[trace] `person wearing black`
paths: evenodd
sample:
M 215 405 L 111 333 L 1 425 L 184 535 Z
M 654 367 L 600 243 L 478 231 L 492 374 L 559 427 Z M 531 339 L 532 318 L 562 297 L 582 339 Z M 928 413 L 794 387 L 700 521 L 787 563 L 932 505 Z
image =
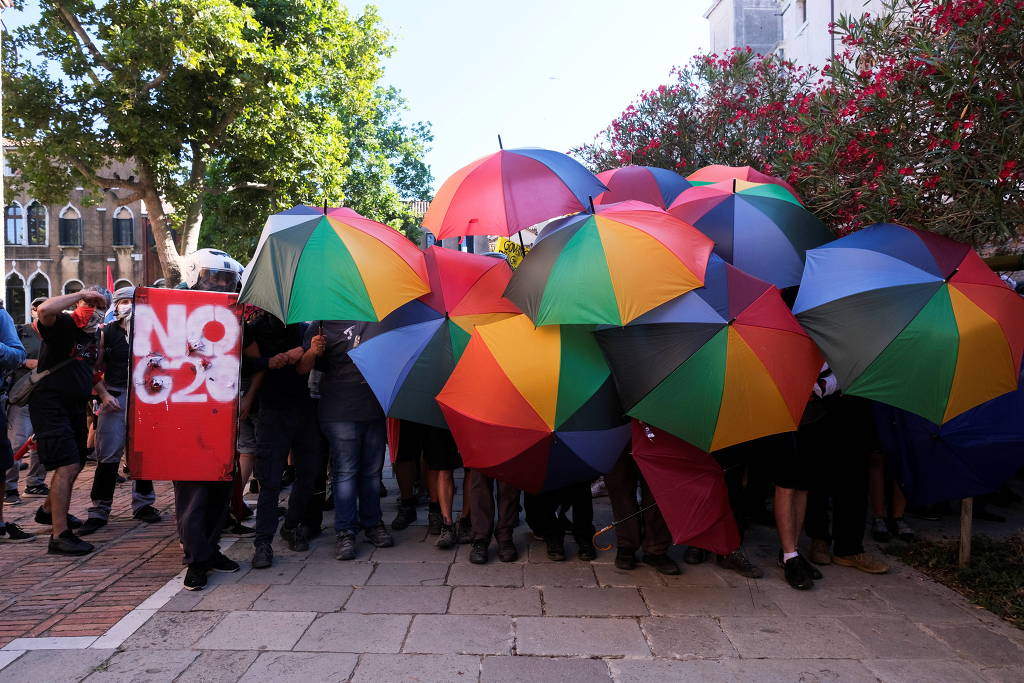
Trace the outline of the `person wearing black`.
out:
M 256 417 L 256 441 L 254 473 L 259 485 L 252 566 L 256 570 L 270 567 L 273 561 L 272 540 L 278 526 L 278 501 L 283 484 L 283 473 L 291 453 L 295 467 L 295 477 L 281 534 L 293 552 L 308 551 L 308 532 L 305 527 L 318 475 L 324 467 L 317 419 L 308 385 L 308 376 L 314 362 L 319 342 L 306 351 L 302 348 L 308 326 L 304 322 L 286 325 L 272 315 L 264 314 L 251 327 L 253 344 L 257 345 L 258 355 L 254 358 L 249 354 L 253 369 L 264 373 L 258 396 L 259 411 Z M 307 356 L 306 363 L 299 363 Z
M 614 518 L 623 521 L 615 525 L 617 548 L 615 567 L 624 570 L 636 569 L 636 550 L 643 548 L 643 562 L 653 567 L 662 574 L 671 575 L 681 574 L 681 570 L 676 562 L 666 554 L 672 543 L 672 537 L 662 513 L 655 503 L 653 495 L 636 462 L 627 450 L 620 457 L 611 471 L 604 476 Z
M 26 357 L 22 364 L 11 371 L 10 380 L 12 385 L 36 368 L 38 362 L 41 340 L 38 333 L 31 324 L 16 325 L 18 339 L 26 351 Z M 32 436 L 33 432 L 27 406 L 8 405 L 7 409 L 8 429 L 7 434 L 13 448 L 18 449 Z M 46 471 L 39 460 L 37 448 L 32 447 L 26 455 L 30 464 L 25 483 L 25 497 L 45 497 L 48 493 L 48 488 L 45 482 Z M 20 503 L 19 487 L 20 467 L 12 466 L 7 473 L 6 503 L 15 504 Z M 31 309 L 33 322 L 36 318 L 38 305 L 45 300 L 45 296 L 32 300 Z
M 50 298 L 39 305 L 37 327 L 43 341 L 37 371 L 52 370 L 51 374 L 39 381 L 30 397 L 29 410 L 41 461 L 48 472 L 53 472 L 48 498 L 37 511 L 35 517 L 37 524 L 53 525 L 48 551 L 53 554 L 82 555 L 92 552 L 94 547 L 73 533 L 72 528 L 81 526 L 81 522 L 68 514 L 72 487 L 86 460 L 87 425 L 87 403 L 92 393 L 94 370 L 99 354 L 99 326 L 110 303 L 109 293 L 97 286 L 74 293 Z M 63 312 L 73 307 L 73 313 Z
M 88 512 L 89 516 L 79 531 L 79 535 L 89 535 L 106 526 L 110 515 L 118 470 L 126 441 L 126 426 L 130 356 L 129 338 L 133 309 L 134 286 L 117 290 L 112 296 L 116 317 L 101 330 L 100 357 L 97 368 L 105 374 L 94 386 L 94 390 L 101 403 L 96 425 L 95 440 L 95 452 L 97 463 L 90 495 L 92 504 Z M 133 483 L 132 506 L 134 517 L 147 523 L 161 522 L 161 516 L 152 506 L 156 499 L 152 481 L 136 479 Z
M 22 364 L 25 358 L 25 350 L 20 342 L 12 319 L 0 303 L 0 371 L 8 371 Z M 13 448 L 6 434 L 6 424 L 5 397 L 0 395 L 0 446 L 0 468 L 7 470 L 14 466 Z M 0 499 L 0 543 L 19 543 L 35 540 L 35 535 L 24 532 L 16 524 L 4 522 L 3 513 L 4 500 Z
M 572 484 L 558 489 L 537 494 L 525 494 L 524 501 L 527 522 L 537 535 L 541 536 L 546 544 L 548 558 L 554 561 L 564 561 L 566 557 L 564 545 L 565 523 L 558 513 L 560 508 L 571 509 L 571 531 L 577 545 L 577 557 L 583 561 L 593 561 L 596 557 L 596 550 L 591 539 L 595 531 L 593 523 L 593 504 L 589 480 Z

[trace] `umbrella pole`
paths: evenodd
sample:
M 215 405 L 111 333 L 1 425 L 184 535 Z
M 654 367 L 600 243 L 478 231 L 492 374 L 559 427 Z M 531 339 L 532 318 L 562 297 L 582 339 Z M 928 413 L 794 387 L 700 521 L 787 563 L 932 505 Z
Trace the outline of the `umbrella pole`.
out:
M 973 498 L 966 498 L 961 501 L 960 532 L 958 566 L 962 568 L 969 565 L 971 557 L 972 527 L 973 513 Z
M 597 531 L 592 537 L 592 541 L 596 548 L 603 551 L 608 551 L 613 547 L 610 543 L 605 546 L 601 545 L 597 542 L 598 537 L 613 529 L 616 526 L 628 520 L 638 516 L 647 511 L 657 506 L 657 503 L 652 503 L 627 516 L 622 519 L 613 521 L 612 523 Z

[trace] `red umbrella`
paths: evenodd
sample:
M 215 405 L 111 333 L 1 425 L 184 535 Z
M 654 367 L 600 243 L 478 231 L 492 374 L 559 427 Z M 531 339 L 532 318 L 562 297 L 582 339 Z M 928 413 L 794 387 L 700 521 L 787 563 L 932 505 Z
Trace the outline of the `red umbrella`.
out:
M 691 545 L 723 555 L 740 548 L 739 531 L 728 501 L 728 493 L 723 471 L 712 456 L 666 432 L 634 419 L 632 425 L 632 454 L 650 488 L 672 534 L 673 543 Z

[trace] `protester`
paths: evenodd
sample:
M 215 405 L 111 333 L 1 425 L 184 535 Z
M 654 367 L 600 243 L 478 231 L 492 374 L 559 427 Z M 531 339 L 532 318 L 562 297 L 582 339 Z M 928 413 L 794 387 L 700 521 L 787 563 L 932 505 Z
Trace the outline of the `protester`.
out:
M 12 370 L 9 380 L 12 385 L 36 368 L 41 344 L 41 339 L 32 324 L 17 325 L 17 335 L 26 352 L 26 357 L 20 366 Z M 11 404 L 7 408 L 8 429 L 7 436 L 13 448 L 18 449 L 29 440 L 33 433 L 28 407 Z M 33 444 L 26 454 L 29 464 L 25 485 L 25 497 L 44 497 L 48 495 L 49 490 L 45 482 L 46 471 L 39 460 L 38 451 Z M 11 504 L 19 504 L 21 500 L 19 493 L 20 467 L 17 463 L 7 470 L 6 503 Z M 31 302 L 31 317 L 34 324 L 37 317 L 37 309 L 39 304 L 45 301 L 45 297 L 38 297 Z
M 220 553 L 219 541 L 229 514 L 232 482 L 210 481 L 173 481 L 179 539 L 183 550 L 183 563 L 187 565 L 183 588 L 190 590 L 202 590 L 207 584 L 208 571 L 227 572 L 238 572 L 239 564 Z M 242 267 L 225 252 L 203 248 L 187 257 L 183 274 L 185 287 L 194 290 L 232 292 L 237 291 Z
M 24 362 L 26 355 L 13 321 L 7 311 L 0 307 L 0 371 L 8 371 L 20 367 Z M 6 471 L 15 466 L 12 445 L 6 435 L 6 396 L 0 396 L 0 468 Z M 20 543 L 34 540 L 36 536 L 23 531 L 17 524 L 4 522 L 3 511 L 4 501 L 0 499 L 0 543 L 9 542 Z
M 494 479 L 475 469 L 467 472 L 468 483 L 464 483 L 464 494 L 468 499 L 468 506 L 470 510 L 471 542 L 470 562 L 476 564 L 485 564 L 488 560 L 490 540 L 493 536 L 497 543 L 498 559 L 503 562 L 513 562 L 518 559 L 518 553 L 513 538 L 513 532 L 519 521 L 519 504 L 520 490 L 511 485 Z M 495 493 L 497 493 L 497 519 L 495 519 Z
M 450 430 L 404 420 L 400 424 L 399 444 L 396 463 L 416 463 L 422 457 L 427 469 L 426 477 L 431 499 L 429 514 L 438 514 L 440 526 L 435 546 L 444 550 L 452 547 L 459 541 L 459 535 L 453 515 L 453 508 L 455 488 L 454 471 L 463 465 Z M 399 505 L 408 508 L 410 500 L 403 498 Z M 415 519 L 415 499 L 412 499 L 412 518 Z
M 903 519 L 908 504 L 899 483 L 886 472 L 886 460 L 883 453 L 876 449 L 870 454 L 868 467 L 869 495 L 872 517 L 871 527 L 873 540 L 884 543 L 896 536 L 905 541 L 913 541 L 916 537 L 916 533 Z
M 48 552 L 53 554 L 82 555 L 94 551 L 93 545 L 81 539 L 71 530 L 81 526 L 81 521 L 69 515 L 70 498 L 73 485 L 86 460 L 87 427 L 86 422 L 87 403 L 92 393 L 95 365 L 99 355 L 99 327 L 110 304 L 110 293 L 100 287 L 91 287 L 75 293 L 50 298 L 39 304 L 37 325 L 42 341 L 37 372 L 51 371 L 39 381 L 29 399 L 29 410 L 41 461 L 48 472 L 53 472 L 48 498 L 36 512 L 36 523 L 52 526 Z M 70 314 L 63 311 L 71 306 L 75 308 Z
M 728 495 L 729 506 L 736 522 L 742 545 L 752 514 L 750 497 L 747 490 L 748 474 L 753 472 L 755 462 L 759 460 L 762 454 L 761 450 L 766 444 L 779 437 L 772 436 L 739 444 L 716 451 L 712 455 L 722 467 Z M 742 547 L 726 555 L 717 555 L 716 562 L 720 567 L 734 571 L 746 578 L 756 579 L 764 576 L 763 570 L 751 562 Z M 690 546 L 684 554 L 684 561 L 688 564 L 699 564 L 707 558 L 706 551 Z
M 348 353 L 358 345 L 375 323 L 352 321 L 331 321 L 319 326 L 311 326 L 307 332 L 306 347 L 313 350 L 316 358 L 315 367 L 323 373 L 320 381 L 318 413 L 322 432 L 328 441 L 334 501 L 334 527 L 336 535 L 336 560 L 354 560 L 357 554 L 356 537 L 361 530 L 368 541 L 378 548 L 394 546 L 394 540 L 383 522 L 380 498 L 380 484 L 386 447 L 386 423 L 382 408 Z
M 677 563 L 665 553 L 672 544 L 671 533 L 647 483 L 631 455 L 627 449 L 619 458 L 612 470 L 604 477 L 615 520 L 622 520 L 615 528 L 617 543 L 615 566 L 623 570 L 631 570 L 636 568 L 636 553 L 638 549 L 644 550 L 642 560 L 660 573 L 667 575 L 677 575 L 682 572 Z M 638 488 L 640 495 L 639 503 L 637 499 Z
M 418 499 L 415 490 L 415 483 L 419 475 L 423 451 L 420 424 L 402 420 L 398 420 L 398 445 L 395 450 L 392 468 L 399 490 L 398 510 L 391 524 L 391 530 L 398 531 L 405 529 L 418 519 L 417 511 Z M 440 535 L 441 519 L 440 505 L 432 501 L 428 510 L 428 534 L 433 535 Z
M 596 559 L 596 551 L 592 539 L 595 531 L 593 523 L 593 504 L 590 482 L 582 481 L 557 489 L 537 494 L 528 494 L 524 496 L 524 503 L 528 525 L 545 541 L 547 557 L 553 561 L 564 561 L 566 557 L 564 537 L 566 531 L 570 529 L 577 546 L 577 558 L 583 561 L 591 561 Z M 571 521 L 567 525 L 564 516 L 559 514 L 562 508 L 571 511 Z
M 100 409 L 97 419 L 95 452 L 97 461 L 91 493 L 92 506 L 88 512 L 88 518 L 79 531 L 80 535 L 92 534 L 107 524 L 111 510 L 117 474 L 126 440 L 126 421 L 128 398 L 128 383 L 131 352 L 129 347 L 130 329 L 133 311 L 134 286 L 116 290 L 112 298 L 115 309 L 114 320 L 101 331 L 100 356 L 97 368 L 104 375 L 93 388 L 100 401 Z M 160 522 L 162 518 L 152 506 L 156 499 L 152 481 L 136 479 L 133 483 L 132 505 L 133 517 L 150 524 Z

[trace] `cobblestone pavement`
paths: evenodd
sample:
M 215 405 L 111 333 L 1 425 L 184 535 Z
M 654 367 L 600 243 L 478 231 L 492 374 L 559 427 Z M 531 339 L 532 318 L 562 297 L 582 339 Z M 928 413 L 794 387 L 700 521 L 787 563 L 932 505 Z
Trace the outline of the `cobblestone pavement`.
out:
M 685 566 L 683 575 L 666 578 L 643 566 L 629 573 L 614 569 L 612 551 L 600 553 L 597 561 L 552 563 L 522 525 L 515 535 L 522 559 L 507 565 L 495 560 L 481 567 L 468 562 L 468 545 L 445 552 L 434 548 L 421 510 L 419 525 L 396 534 L 396 547 L 381 549 L 362 543 L 356 562 L 335 562 L 331 533 L 314 540 L 308 553 L 291 553 L 277 540 L 275 565 L 269 570 L 250 570 L 251 543 L 235 543 L 226 552 L 244 564 L 241 573 L 211 575 L 211 586 L 199 593 L 180 592 L 176 581 L 160 589 L 181 568 L 170 522 L 146 528 L 120 520 L 94 536 L 103 546 L 93 557 L 75 561 L 45 556 L 41 542 L 0 548 L 7 579 L 3 604 L 5 648 L 0 653 L 0 680 L 90 681 L 559 681 L 745 680 L 768 681 L 1024 681 L 1024 634 L 907 567 L 897 566 L 889 575 L 871 576 L 840 567 L 824 567 L 825 578 L 806 594 L 789 589 L 773 562 L 776 549 L 771 530 L 757 527 L 746 541 L 749 554 L 766 569 L 766 578 L 750 581 L 711 565 Z M 128 487 L 119 487 L 115 517 L 124 520 Z M 595 505 L 599 525 L 611 518 L 605 498 Z M 36 508 L 23 503 L 9 519 L 23 518 Z M 168 506 L 169 487 L 159 487 L 161 507 Z M 394 496 L 387 499 L 385 518 L 393 516 Z M 79 491 L 72 511 L 84 511 Z M 40 640 L 48 636 L 74 636 L 65 640 Z

